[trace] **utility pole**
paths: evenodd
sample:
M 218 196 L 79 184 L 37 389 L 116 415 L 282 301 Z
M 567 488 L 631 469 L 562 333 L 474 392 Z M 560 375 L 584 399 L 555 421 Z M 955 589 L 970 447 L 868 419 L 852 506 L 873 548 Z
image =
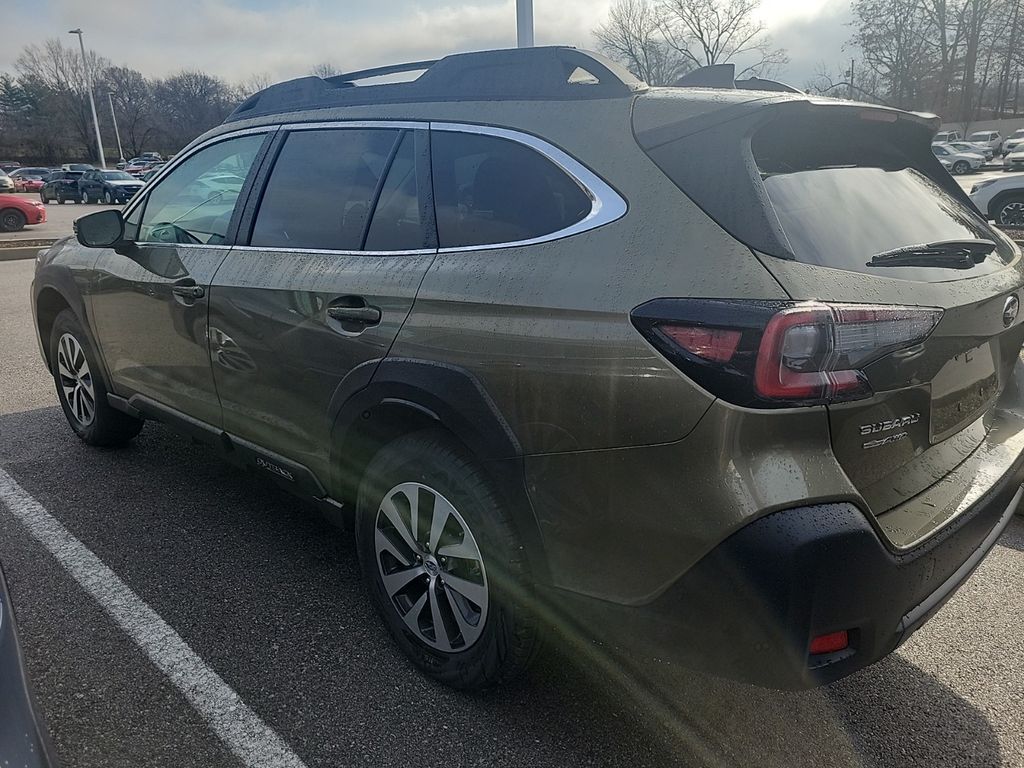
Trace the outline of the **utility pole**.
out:
M 854 81 L 855 69 L 855 61 L 852 57 L 849 70 L 846 74 L 848 83 L 848 98 L 852 100 L 854 96 L 855 80 Z
M 92 83 L 90 70 L 84 46 L 82 28 L 70 30 L 69 34 L 77 35 L 79 39 L 88 94 L 92 118 L 96 135 L 97 149 L 101 168 L 106 169 L 105 161 L 102 142 L 92 88 Z
M 113 96 L 113 92 L 108 90 L 108 97 L 115 134 L 118 149 L 119 159 L 121 163 L 125 163 L 125 159 L 121 143 L 112 96 Z
M 533 0 L 517 0 L 516 5 L 517 31 L 517 46 L 521 48 L 534 46 Z

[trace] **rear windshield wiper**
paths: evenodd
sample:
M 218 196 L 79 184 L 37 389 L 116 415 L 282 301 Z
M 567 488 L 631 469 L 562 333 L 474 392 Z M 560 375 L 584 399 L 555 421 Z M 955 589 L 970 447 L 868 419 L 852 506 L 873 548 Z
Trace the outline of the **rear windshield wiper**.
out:
M 996 242 L 986 239 L 971 239 L 967 240 L 950 240 L 906 246 L 875 254 L 866 266 L 873 267 L 886 267 L 909 266 L 936 267 L 956 269 L 969 269 L 983 262 L 996 248 Z

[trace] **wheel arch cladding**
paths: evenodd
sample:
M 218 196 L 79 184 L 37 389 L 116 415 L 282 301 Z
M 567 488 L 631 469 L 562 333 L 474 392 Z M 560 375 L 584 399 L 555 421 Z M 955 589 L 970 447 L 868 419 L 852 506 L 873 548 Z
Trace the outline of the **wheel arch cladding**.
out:
M 376 365 L 364 365 L 352 372 L 339 387 L 332 402 L 331 492 L 347 502 L 355 499 L 363 473 L 375 454 L 388 443 L 408 433 L 431 428 L 442 428 L 484 467 L 508 505 L 527 552 L 534 577 L 547 581 L 547 569 L 539 529 L 527 491 L 521 446 L 515 434 L 490 397 L 471 373 L 455 366 L 429 361 L 389 358 Z
M 36 319 L 42 348 L 47 364 L 51 364 L 49 341 L 55 319 L 60 312 L 66 309 L 70 309 L 81 317 L 80 311 L 74 308 L 64 294 L 52 286 L 47 285 L 39 291 L 36 301 Z

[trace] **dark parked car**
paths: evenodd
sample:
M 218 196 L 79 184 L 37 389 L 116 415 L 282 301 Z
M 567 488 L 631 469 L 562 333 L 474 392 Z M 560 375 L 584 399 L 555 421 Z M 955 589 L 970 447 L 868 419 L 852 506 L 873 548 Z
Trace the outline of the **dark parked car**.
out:
M 127 202 L 142 186 L 142 182 L 137 178 L 130 175 L 123 171 L 113 170 L 92 170 L 84 173 L 78 182 L 81 202 L 85 203 L 102 201 L 108 204 Z
M 38 713 L 30 688 L 19 644 L 12 607 L 3 571 L 0 567 L 0 756 L 5 766 L 17 766 L 21 768 L 55 768 L 56 763 L 47 730 Z
M 78 183 L 85 171 L 76 171 L 60 170 L 52 173 L 48 176 L 39 192 L 41 201 L 45 203 L 55 201 L 59 204 L 63 204 L 68 201 L 80 202 L 81 200 Z
M 193 142 L 126 206 L 78 219 L 76 236 L 39 256 L 32 291 L 38 339 L 70 427 L 86 444 L 111 446 L 133 439 L 148 418 L 164 422 L 337 515 L 351 513 L 366 588 L 399 647 L 430 677 L 461 688 L 503 682 L 528 666 L 543 628 L 556 625 L 634 655 L 654 653 L 762 684 L 798 688 L 836 680 L 889 654 L 940 608 L 992 548 L 1024 496 L 1024 319 L 1019 313 L 1024 263 L 1015 244 L 985 221 L 929 149 L 935 117 L 809 95 L 761 80 L 745 91 L 722 66 L 693 74 L 702 87 L 651 88 L 600 55 L 559 47 L 460 54 L 431 63 L 415 82 L 359 85 L 382 70 L 277 84 L 250 97 L 221 125 Z

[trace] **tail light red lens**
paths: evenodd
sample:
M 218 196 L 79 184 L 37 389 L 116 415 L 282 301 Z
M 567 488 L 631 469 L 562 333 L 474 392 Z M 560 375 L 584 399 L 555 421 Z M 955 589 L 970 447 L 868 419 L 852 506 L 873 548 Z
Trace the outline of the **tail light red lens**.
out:
M 771 399 L 835 401 L 856 399 L 872 394 L 861 367 L 893 351 L 919 343 L 929 335 L 941 316 L 941 310 L 909 307 L 805 303 L 779 312 L 770 319 L 761 338 L 755 371 L 754 388 L 760 396 Z
M 727 300 L 658 299 L 635 309 L 631 316 L 635 327 L 680 369 L 713 394 L 740 405 L 762 407 L 821 404 L 859 399 L 873 395 L 865 367 L 894 351 L 908 349 L 925 341 L 942 317 L 942 309 L 886 305 L 775 302 Z
M 659 329 L 673 341 L 688 352 L 698 357 L 712 362 L 723 363 L 731 360 L 741 339 L 742 333 L 737 330 L 684 326 L 662 325 Z

